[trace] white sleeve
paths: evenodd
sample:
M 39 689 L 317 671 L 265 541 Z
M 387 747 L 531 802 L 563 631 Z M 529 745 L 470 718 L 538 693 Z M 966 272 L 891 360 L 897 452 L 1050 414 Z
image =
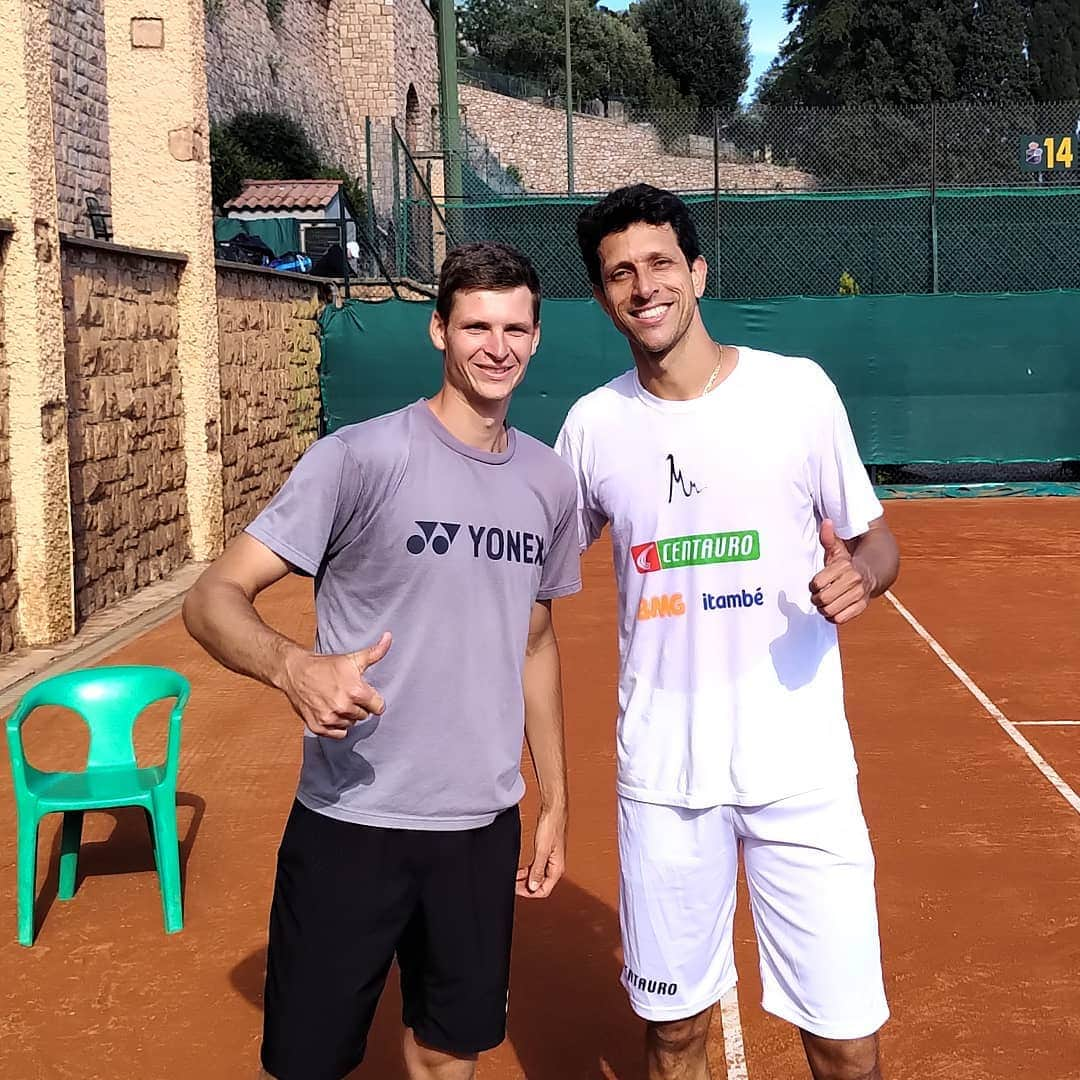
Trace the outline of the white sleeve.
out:
M 555 450 L 569 465 L 574 475 L 577 487 L 579 547 L 583 552 L 599 537 L 607 520 L 606 515 L 595 505 L 592 496 L 584 446 L 584 432 L 570 411 L 555 442 Z
M 815 468 L 815 505 L 820 518 L 831 518 L 841 539 L 851 539 L 867 532 L 870 522 L 883 515 L 883 508 L 876 495 L 858 451 L 845 408 L 834 385 L 830 381 L 819 424 Z

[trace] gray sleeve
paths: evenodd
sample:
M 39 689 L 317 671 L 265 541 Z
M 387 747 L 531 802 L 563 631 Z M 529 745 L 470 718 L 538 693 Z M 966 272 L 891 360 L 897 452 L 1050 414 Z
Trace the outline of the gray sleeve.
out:
M 316 441 L 298 461 L 284 485 L 245 530 L 298 570 L 313 576 L 318 573 L 320 565 L 346 542 L 349 524 L 356 519 L 362 489 L 360 469 L 343 441 L 330 434 Z
M 568 469 L 560 462 L 560 478 L 563 482 L 560 489 L 559 514 L 552 535 L 552 540 L 543 565 L 537 600 L 548 600 L 570 595 L 581 590 L 580 560 L 580 549 L 578 539 L 576 485 Z

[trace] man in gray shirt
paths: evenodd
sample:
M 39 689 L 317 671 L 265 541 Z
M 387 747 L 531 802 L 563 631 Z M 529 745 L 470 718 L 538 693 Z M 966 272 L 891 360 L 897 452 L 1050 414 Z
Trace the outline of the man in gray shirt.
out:
M 412 1080 L 472 1080 L 477 1054 L 504 1039 L 514 895 L 546 897 L 563 872 L 566 799 L 559 656 L 551 619 L 551 601 L 580 589 L 575 483 L 569 469 L 547 446 L 506 425 L 507 406 L 539 342 L 540 287 L 534 269 L 520 253 L 501 244 L 474 244 L 447 253 L 429 332 L 444 358 L 444 385 L 433 398 L 326 436 L 308 449 L 278 494 L 201 578 L 184 603 L 188 631 L 223 665 L 282 690 L 306 727 L 299 790 L 280 847 L 270 923 L 262 1065 L 275 1080 L 339 1080 L 362 1060 L 372 1017 L 394 956 L 401 969 L 406 1064 Z M 258 593 L 292 571 L 314 577 L 317 629 L 313 652 L 263 624 L 252 603 Z M 542 797 L 533 858 L 519 870 L 522 734 L 527 737 Z

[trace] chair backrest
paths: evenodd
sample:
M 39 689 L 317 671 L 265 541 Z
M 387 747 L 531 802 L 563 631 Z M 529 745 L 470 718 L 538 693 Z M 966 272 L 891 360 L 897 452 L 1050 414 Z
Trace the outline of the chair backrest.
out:
M 26 692 L 19 706 L 28 710 L 46 706 L 61 706 L 73 710 L 86 722 L 90 734 L 87 767 L 134 766 L 136 762 L 133 738 L 134 725 L 139 715 L 150 705 L 159 700 L 176 698 L 172 719 L 174 728 L 190 694 L 190 684 L 184 676 L 167 667 L 134 666 L 104 666 L 78 670 L 43 680 Z M 174 740 L 178 748 L 178 739 L 169 738 L 169 757 L 175 756 Z
M 88 194 L 85 199 L 88 214 L 95 239 L 110 240 L 112 235 L 106 219 L 110 216 L 102 210 L 96 197 Z

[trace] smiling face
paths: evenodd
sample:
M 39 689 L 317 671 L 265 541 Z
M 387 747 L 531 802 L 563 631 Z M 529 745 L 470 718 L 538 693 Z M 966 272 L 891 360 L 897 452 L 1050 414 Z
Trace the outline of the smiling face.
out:
M 638 222 L 621 231 L 608 234 L 599 245 L 601 288 L 594 293 L 617 327 L 630 341 L 634 349 L 653 356 L 665 355 L 686 335 L 698 314 L 698 299 L 703 295 L 707 272 L 705 261 L 699 257 L 690 266 L 673 229 L 669 224 L 655 225 Z
M 508 289 L 462 289 L 455 292 L 447 321 L 436 311 L 432 316 L 430 334 L 435 347 L 444 353 L 445 378 L 447 383 L 473 405 L 482 409 L 505 402 L 523 379 L 529 363 L 539 344 L 540 328 L 534 317 L 534 297 L 529 288 L 523 285 Z

